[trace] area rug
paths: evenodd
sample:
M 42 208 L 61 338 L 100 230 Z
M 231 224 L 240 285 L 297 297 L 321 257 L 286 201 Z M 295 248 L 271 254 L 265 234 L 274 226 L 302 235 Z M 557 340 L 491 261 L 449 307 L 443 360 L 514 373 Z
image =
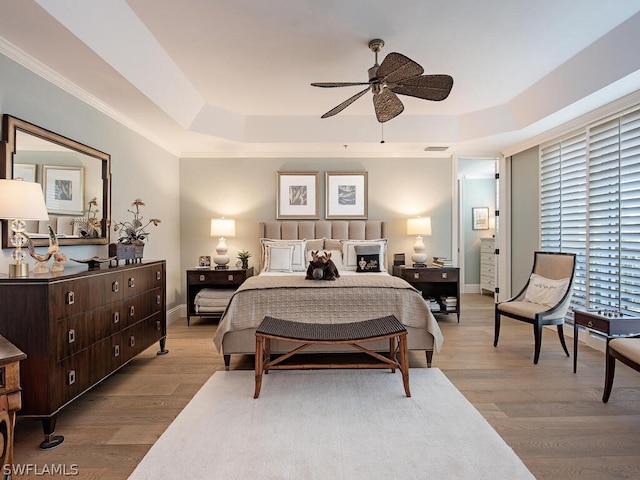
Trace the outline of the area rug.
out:
M 260 398 L 254 399 L 254 373 L 250 371 L 215 372 L 156 442 L 129 478 L 133 480 L 152 479 L 224 479 L 351 480 L 432 479 L 441 480 L 464 479 L 535 479 L 521 460 L 438 368 L 410 369 L 411 398 L 405 396 L 400 373 L 387 370 L 331 370 L 273 371 L 264 376 Z

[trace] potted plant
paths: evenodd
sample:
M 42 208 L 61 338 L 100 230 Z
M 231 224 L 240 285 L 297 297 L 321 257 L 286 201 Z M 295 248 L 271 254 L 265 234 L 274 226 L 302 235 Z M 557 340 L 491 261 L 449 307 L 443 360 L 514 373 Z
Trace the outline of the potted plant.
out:
M 131 260 L 138 262 L 142 260 L 144 245 L 144 241 L 150 233 L 145 230 L 151 224 L 158 225 L 162 221 L 154 217 L 145 223 L 144 218 L 141 214 L 140 207 L 146 204 L 140 199 L 135 199 L 132 205 L 135 208 L 126 210 L 134 215 L 132 221 L 118 222 L 114 223 L 114 231 L 119 232 L 119 237 L 112 254 L 111 246 L 109 256 L 116 256 L 118 260 L 124 259 L 126 264 Z
M 241 268 L 246 269 L 248 268 L 248 260 L 251 256 L 251 255 L 248 251 L 244 250 L 238 252 L 237 258 L 241 260 L 242 264 Z

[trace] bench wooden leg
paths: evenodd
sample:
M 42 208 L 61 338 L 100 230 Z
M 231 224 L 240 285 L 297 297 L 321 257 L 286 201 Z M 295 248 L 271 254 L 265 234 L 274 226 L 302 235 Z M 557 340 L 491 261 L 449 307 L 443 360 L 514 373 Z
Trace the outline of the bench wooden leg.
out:
M 409 373 L 408 354 L 407 341 L 406 334 L 399 336 L 400 352 L 400 368 L 402 373 L 403 381 L 405 392 L 407 397 L 411 397 L 409 385 Z
M 254 399 L 258 398 L 260 393 L 262 380 L 263 366 L 264 357 L 263 356 L 263 339 L 261 335 L 256 335 L 256 343 L 255 366 L 255 386 Z

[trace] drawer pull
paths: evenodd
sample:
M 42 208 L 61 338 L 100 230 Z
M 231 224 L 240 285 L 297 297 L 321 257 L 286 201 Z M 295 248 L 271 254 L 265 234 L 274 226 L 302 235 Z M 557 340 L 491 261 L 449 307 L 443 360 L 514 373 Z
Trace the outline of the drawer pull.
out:
M 161 271 L 157 271 L 156 274 L 156 278 L 157 280 L 161 280 Z
M 115 324 L 119 323 L 119 312 L 117 311 L 118 312 L 114 312 L 112 317 L 113 319 L 113 323 Z
M 73 329 L 69 329 L 68 334 L 68 342 L 69 344 L 74 343 L 76 338 L 75 335 L 75 330 Z
M 228 280 L 229 282 L 233 282 L 234 280 L 234 275 L 232 274 L 228 274 Z
M 66 297 L 66 304 L 69 305 L 73 305 L 75 300 L 74 297 L 74 291 L 68 291 Z
M 118 281 L 114 281 L 112 284 L 112 292 L 115 293 L 119 292 L 119 283 Z
M 161 329 L 162 325 L 160 321 L 156 321 L 156 329 L 157 331 L 161 331 Z
M 413 277 L 414 275 L 414 279 L 418 279 L 420 278 L 420 274 L 418 272 L 414 272 Z
M 129 316 L 131 317 L 135 316 L 135 307 L 136 306 L 132 305 L 129 308 Z
M 68 385 L 72 385 L 75 383 L 76 379 L 76 371 L 74 370 L 70 370 L 68 373 Z
M 118 357 L 120 354 L 120 349 L 119 345 L 115 345 L 114 348 L 114 357 Z
M 592 328 L 594 327 L 592 326 L 594 326 L 592 321 L 588 321 L 587 326 L 587 327 Z
M 132 277 L 128 279 L 128 285 L 130 288 L 134 288 L 135 286 L 135 279 L 136 278 Z
M 204 274 L 203 276 L 202 273 L 199 277 L 199 281 L 202 282 L 204 282 L 206 278 Z
M 132 335 L 129 339 L 129 345 L 130 347 L 134 347 L 135 345 L 135 337 L 133 336 Z
M 447 279 L 448 277 L 448 273 L 446 272 L 442 272 L 442 277 L 443 279 Z
M 161 305 L 161 297 L 160 295 L 156 295 L 156 303 L 157 305 Z

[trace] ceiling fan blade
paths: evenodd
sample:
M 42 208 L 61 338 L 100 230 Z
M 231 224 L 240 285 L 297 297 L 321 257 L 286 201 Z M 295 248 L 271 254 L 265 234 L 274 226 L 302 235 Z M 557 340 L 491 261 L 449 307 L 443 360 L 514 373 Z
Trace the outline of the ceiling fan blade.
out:
M 391 91 L 385 88 L 382 92 L 373 96 L 374 107 L 378 121 L 382 123 L 392 119 L 404 111 L 404 106 L 398 97 Z
M 401 80 L 421 75 L 424 73 L 424 69 L 417 63 L 405 56 L 399 53 L 392 52 L 386 56 L 376 73 L 376 77 L 382 81 L 384 80 L 388 83 L 395 83 Z
M 317 83 L 311 83 L 312 86 L 326 88 L 339 87 L 352 86 L 363 85 L 367 85 L 370 83 L 368 82 L 321 82 Z
M 424 75 L 399 81 L 393 85 L 387 87 L 395 93 L 433 101 L 440 101 L 446 99 L 451 91 L 453 84 L 453 78 L 448 75 L 439 74 L 435 75 Z
M 346 100 L 323 115 L 321 118 L 326 118 L 335 115 L 343 110 L 362 96 L 372 88 L 370 86 Z

